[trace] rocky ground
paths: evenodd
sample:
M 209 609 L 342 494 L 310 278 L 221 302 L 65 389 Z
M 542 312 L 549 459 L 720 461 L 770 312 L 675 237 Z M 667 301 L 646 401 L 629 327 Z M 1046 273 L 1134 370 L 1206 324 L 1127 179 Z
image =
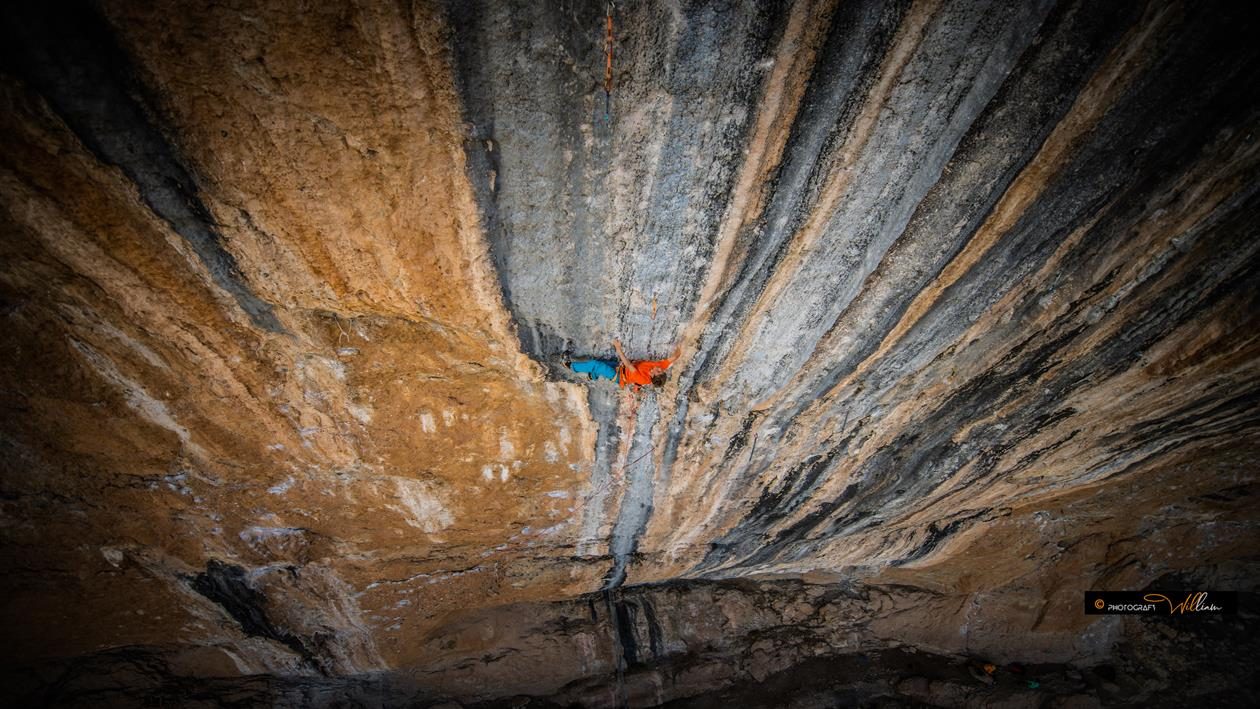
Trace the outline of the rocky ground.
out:
M 345 677 L 282 677 L 267 675 L 233 679 L 195 676 L 168 649 L 139 647 L 107 652 L 66 663 L 46 663 L 5 673 L 11 696 L 21 706 L 90 707 L 166 706 L 419 707 L 482 709 L 584 707 L 788 707 L 794 709 L 841 707 L 948 707 L 1071 708 L 1108 707 L 1253 706 L 1260 693 L 1251 659 L 1260 646 L 1260 616 L 1250 595 L 1237 617 L 1108 618 L 1113 643 L 1104 661 L 1051 663 L 934 652 L 909 627 L 887 637 L 874 630 L 881 618 L 921 624 L 924 613 L 914 611 L 942 601 L 904 588 L 841 588 L 789 582 L 636 586 L 562 602 L 474 612 L 443 629 L 432 654 L 440 660 L 421 671 L 392 671 Z M 1200 587 L 1201 580 L 1166 579 L 1161 589 Z

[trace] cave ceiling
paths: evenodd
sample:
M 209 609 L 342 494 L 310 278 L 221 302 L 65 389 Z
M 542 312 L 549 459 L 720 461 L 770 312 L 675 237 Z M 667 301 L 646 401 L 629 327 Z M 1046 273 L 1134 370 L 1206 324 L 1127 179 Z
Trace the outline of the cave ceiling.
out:
M 1010 621 L 977 628 L 967 643 L 1001 648 L 1016 627 L 1027 647 L 1093 653 L 1079 592 L 1096 585 L 1139 588 L 1166 573 L 1255 557 L 1255 458 L 1260 445 L 1259 49 L 1254 18 L 1218 3 L 995 1 L 617 2 L 611 90 L 605 97 L 605 4 L 511 1 L 154 4 L 107 0 L 82 6 L 7 7 L 0 93 L 0 368 L 4 381 L 0 459 L 0 580 L 9 653 L 58 659 L 127 646 L 162 647 L 209 672 L 352 674 L 435 663 L 459 614 L 659 582 L 764 579 L 912 587 L 950 601 L 932 612 L 956 620 L 981 595 Z M 567 372 L 564 357 L 610 357 L 617 337 L 633 358 L 660 358 L 682 345 L 666 385 L 634 391 Z M 961 640 L 892 624 L 887 633 L 918 632 L 948 651 Z

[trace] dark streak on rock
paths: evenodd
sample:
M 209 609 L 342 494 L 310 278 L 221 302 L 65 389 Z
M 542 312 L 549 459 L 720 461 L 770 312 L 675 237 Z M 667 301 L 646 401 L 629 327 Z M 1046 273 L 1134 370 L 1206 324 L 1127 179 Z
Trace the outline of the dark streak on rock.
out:
M 162 131 L 125 54 L 118 48 L 104 19 L 85 3 L 9 3 L 4 6 L 0 29 L 3 34 L 3 59 L 6 70 L 21 78 L 42 95 L 83 144 L 102 162 L 116 166 L 134 183 L 144 203 L 188 242 L 216 284 L 232 296 L 256 326 L 271 332 L 285 332 L 270 305 L 253 293 L 241 274 L 234 256 L 226 249 L 214 219 L 200 197 L 191 171 Z
M 648 628 L 649 642 L 649 648 L 652 654 L 652 659 L 657 660 L 663 656 L 663 646 L 662 629 L 651 600 L 649 596 L 645 595 L 641 602 Z
M 321 638 L 303 639 L 276 625 L 267 615 L 267 599 L 263 594 L 251 586 L 242 567 L 212 559 L 207 564 L 206 571 L 188 579 L 191 588 L 222 607 L 232 618 L 236 620 L 247 635 L 266 638 L 277 642 L 289 648 L 314 669 L 325 675 L 329 672 L 317 655 L 307 644 L 313 642 L 318 648 Z
M 900 566 L 923 557 L 938 547 L 943 540 L 956 533 L 966 524 L 983 516 L 988 513 L 990 509 L 983 509 L 947 522 L 943 527 L 934 522 L 930 523 L 927 530 L 927 535 L 923 542 L 914 550 L 903 558 L 893 561 L 892 566 Z
M 619 641 L 626 667 L 632 667 L 639 662 L 638 642 L 635 631 L 638 607 L 635 603 L 619 599 L 613 604 L 617 619 L 617 631 Z
M 848 132 L 863 96 L 874 80 L 873 68 L 885 52 L 908 3 L 899 2 L 881 6 L 875 3 L 843 3 L 835 17 L 805 93 L 802 109 L 790 132 L 780 167 L 767 188 L 772 195 L 763 218 L 740 237 L 742 258 L 732 285 L 722 293 L 702 343 L 700 352 L 694 357 L 683 380 L 688 387 L 707 379 L 728 352 L 739 329 L 731 325 L 745 318 L 768 282 L 797 229 L 806 217 L 836 159 L 835 150 L 841 136 Z

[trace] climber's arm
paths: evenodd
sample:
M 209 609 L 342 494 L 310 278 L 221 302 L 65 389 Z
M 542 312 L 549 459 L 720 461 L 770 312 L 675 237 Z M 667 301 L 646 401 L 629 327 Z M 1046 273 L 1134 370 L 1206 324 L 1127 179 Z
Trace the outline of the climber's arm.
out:
M 617 356 L 623 365 L 628 368 L 633 368 L 634 365 L 631 362 L 624 354 L 619 340 L 614 340 L 613 343 Z

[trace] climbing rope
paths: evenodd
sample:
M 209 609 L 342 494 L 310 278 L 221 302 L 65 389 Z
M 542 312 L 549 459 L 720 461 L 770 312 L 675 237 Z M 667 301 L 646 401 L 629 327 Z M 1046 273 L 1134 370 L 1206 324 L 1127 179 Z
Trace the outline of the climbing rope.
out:
M 610 108 L 613 71 L 612 67 L 613 51 L 613 2 L 608 2 L 607 7 L 606 22 L 605 45 L 606 64 L 604 80 L 605 100 L 605 111 L 604 116 L 606 124 L 610 119 Z
M 642 460 L 653 452 L 649 446 L 649 449 L 632 461 L 623 467 L 628 472 L 637 463 Z

